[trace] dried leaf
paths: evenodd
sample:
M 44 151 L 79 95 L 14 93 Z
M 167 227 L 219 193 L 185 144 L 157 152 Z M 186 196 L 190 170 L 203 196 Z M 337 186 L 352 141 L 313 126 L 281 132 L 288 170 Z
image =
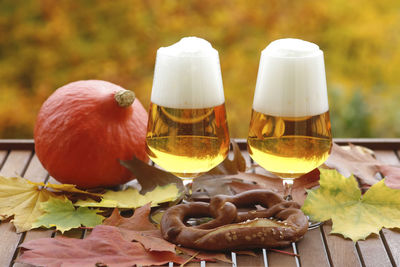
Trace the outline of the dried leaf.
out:
M 235 175 L 217 176 L 204 176 L 194 179 L 193 186 L 193 192 L 206 192 L 209 198 L 218 194 L 224 194 L 231 195 L 254 189 L 268 189 L 283 194 L 283 187 L 282 182 L 279 178 L 269 177 L 264 175 L 252 173 L 240 173 Z M 306 189 L 312 188 L 318 185 L 319 177 L 319 169 L 314 169 L 314 170 L 295 180 L 292 193 L 293 199 L 302 205 L 307 195 Z
M 70 184 L 53 184 L 49 183 L 45 184 L 41 182 L 40 183 L 28 181 L 31 183 L 39 186 L 43 186 L 43 187 L 52 189 L 54 191 L 61 193 L 65 196 L 70 197 L 74 199 L 84 199 L 91 198 L 98 201 L 102 198 L 102 194 L 92 192 L 83 190 L 76 188 L 76 185 Z
M 228 263 L 232 263 L 232 261 L 223 253 L 214 252 L 200 251 L 188 248 L 183 247 L 179 247 L 178 250 L 190 256 L 193 256 L 198 259 L 208 261 L 212 261 L 217 260 Z
M 400 189 L 400 168 L 398 167 L 386 165 L 381 165 L 379 166 L 379 170 L 385 177 L 385 184 L 389 187 L 395 189 Z
M 47 201 L 50 197 L 56 198 L 57 196 L 45 189 L 39 188 L 38 186 L 31 183 L 26 179 L 18 177 L 8 178 L 0 176 L 0 218 L 3 220 L 13 216 L 12 222 L 16 228 L 17 232 L 27 231 L 33 228 L 32 223 L 45 213 L 40 208 L 40 203 Z
M 71 229 L 81 227 L 79 226 L 93 227 L 102 223 L 104 217 L 97 214 L 100 210 L 89 209 L 85 207 L 78 207 L 76 210 L 71 201 L 66 198 L 60 199 L 50 197 L 47 202 L 41 202 L 41 208 L 45 213 L 40 217 L 32 224 L 33 228 L 42 227 L 42 226 L 48 228 L 54 227 L 63 233 Z
M 376 175 L 379 171 L 378 166 L 382 164 L 369 153 L 367 153 L 359 147 L 351 144 L 346 148 L 338 145 L 334 143 L 332 147 L 331 155 L 324 164 L 330 168 L 334 168 L 346 177 L 349 177 L 352 173 L 359 178 L 362 184 L 372 185 L 380 180 Z
M 129 170 L 131 171 L 138 181 L 142 188 L 140 192 L 143 194 L 153 190 L 158 186 L 164 186 L 170 184 L 175 184 L 179 191 L 180 192 L 184 192 L 184 186 L 182 180 L 170 173 L 149 165 L 145 163 L 134 157 L 132 160 L 122 161 L 121 159 L 120 163 Z
M 233 140 L 231 140 L 231 142 L 233 149 L 233 158 L 231 161 L 228 156 L 224 161 L 217 166 L 211 170 L 207 172 L 207 175 L 229 175 L 236 174 L 240 172 L 244 172 L 246 169 L 246 162 L 243 156 L 237 143 Z
M 193 197 L 204 195 L 205 192 L 208 197 L 211 197 L 220 194 L 229 195 L 233 195 L 234 193 L 231 188 L 230 185 L 231 182 L 236 181 L 240 182 L 241 180 L 237 178 L 229 178 L 232 176 L 220 175 L 204 175 L 194 179 L 192 185 Z M 202 192 L 203 194 L 198 194 Z
M 152 201 L 152 206 L 156 206 L 160 203 L 168 202 L 176 200 L 180 195 L 179 191 L 175 184 L 167 184 L 169 185 L 155 187 L 152 191 L 148 191 L 145 195 L 140 194 L 138 190 L 130 187 L 122 191 L 118 191 L 108 190 L 104 193 L 101 201 L 97 202 L 90 199 L 84 200 L 80 200 L 75 203 L 76 206 L 89 207 L 123 208 L 130 209 L 140 207 Z
M 119 267 L 138 265 L 162 265 L 169 262 L 173 262 L 181 264 L 186 261 L 172 252 L 147 251 L 139 242 L 130 242 L 124 239 L 117 227 L 104 225 L 100 225 L 95 227 L 89 237 L 82 239 L 69 238 L 65 237 L 47 238 L 43 238 L 25 242 L 20 246 L 24 249 L 21 256 L 17 260 L 17 262 L 36 265 L 51 266 L 78 266 L 82 267 L 91 266 L 96 266 L 100 264 Z
M 122 234 L 126 240 L 130 241 L 134 240 L 140 242 L 147 250 L 154 251 L 166 251 L 175 252 L 175 245 L 163 239 L 163 238 L 159 229 L 149 221 L 150 207 L 151 207 L 150 203 L 146 205 L 135 210 L 135 213 L 131 217 L 127 218 L 122 217 L 116 208 L 113 212 L 112 215 L 103 222 L 104 225 L 109 225 L 118 227 Z
M 362 196 L 357 182 L 353 176 L 347 178 L 343 176 L 335 170 L 328 170 L 320 169 L 321 173 L 320 184 L 320 188 L 308 191 L 308 195 L 302 209 L 313 221 L 325 221 L 331 219 L 333 224 L 332 233 L 336 233 L 341 234 L 345 237 L 351 238 L 354 242 L 364 239 L 372 233 L 378 234 L 382 227 L 391 228 L 400 227 L 400 190 L 392 189 L 386 186 L 383 180 L 375 184 Z
M 125 229 L 139 231 L 153 230 L 157 230 L 156 226 L 150 222 L 149 218 L 151 209 L 151 204 L 147 202 L 147 204 L 135 210 L 134 214 L 128 218 L 122 217 L 117 209 L 115 209 L 110 217 L 104 220 L 103 224 L 106 225 L 116 226 L 122 229 Z

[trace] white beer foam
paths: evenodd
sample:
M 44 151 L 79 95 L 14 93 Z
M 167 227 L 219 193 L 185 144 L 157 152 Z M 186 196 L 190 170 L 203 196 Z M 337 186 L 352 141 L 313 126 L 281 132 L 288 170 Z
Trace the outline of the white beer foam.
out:
M 205 108 L 212 107 L 225 103 L 224 97 L 223 86 L 218 51 L 213 48 L 209 42 L 203 39 L 195 37 L 185 37 L 178 42 L 168 47 L 162 47 L 158 49 L 157 54 L 154 76 L 151 98 L 151 102 L 161 106 L 173 108 Z
M 297 117 L 321 114 L 329 110 L 328 104 L 326 80 L 323 53 L 316 44 L 298 39 L 287 38 L 278 40 L 271 43 L 262 51 L 261 56 L 253 104 L 253 109 L 257 111 L 268 115 L 288 117 Z

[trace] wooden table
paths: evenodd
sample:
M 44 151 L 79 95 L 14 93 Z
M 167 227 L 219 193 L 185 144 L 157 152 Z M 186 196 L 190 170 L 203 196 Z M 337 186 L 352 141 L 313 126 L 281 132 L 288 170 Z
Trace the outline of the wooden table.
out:
M 382 230 L 379 235 L 369 237 L 367 240 L 355 243 L 339 236 L 329 235 L 331 228 L 329 222 L 315 229 L 308 231 L 302 240 L 283 250 L 298 253 L 300 257 L 289 256 L 266 250 L 260 250 L 257 257 L 231 254 L 233 266 L 326 266 L 400 266 L 400 231 Z M 9 177 L 18 175 L 34 181 L 57 183 L 42 167 L 34 152 L 34 145 L 32 140 L 0 140 L 0 175 Z M 22 242 L 43 237 L 53 237 L 60 234 L 50 230 L 32 230 L 28 232 L 17 234 L 12 224 L 8 223 L 0 223 L 0 267 L 7 266 L 27 266 L 13 263 L 19 252 L 18 247 Z M 365 146 L 373 150 L 378 159 L 388 164 L 399 164 L 400 146 L 400 139 L 335 139 L 336 143 L 341 144 L 351 143 Z M 75 230 L 66 233 L 67 236 L 81 238 L 85 236 L 85 230 Z M 218 263 L 203 263 L 190 264 L 187 266 L 230 266 L 230 264 Z M 240 147 L 250 163 L 250 159 L 247 154 L 245 140 L 238 140 Z

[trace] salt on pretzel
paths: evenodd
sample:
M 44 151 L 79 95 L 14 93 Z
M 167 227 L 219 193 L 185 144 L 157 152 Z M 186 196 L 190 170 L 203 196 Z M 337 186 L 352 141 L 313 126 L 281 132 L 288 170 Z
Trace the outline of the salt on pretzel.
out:
M 206 250 L 226 251 L 231 250 L 257 248 L 282 247 L 298 240 L 305 234 L 308 228 L 308 221 L 297 203 L 286 201 L 277 194 L 268 190 L 252 190 L 233 196 L 224 196 L 220 195 L 211 199 L 210 203 L 198 202 L 193 202 L 174 206 L 168 209 L 164 214 L 161 221 L 161 231 L 164 238 L 171 242 L 185 247 Z M 202 217 L 213 217 L 214 219 L 209 222 L 196 226 L 189 226 L 184 223 L 189 218 L 199 218 Z M 238 212 L 238 209 L 254 207 L 254 209 L 246 212 Z M 256 210 L 254 205 L 260 205 L 265 209 Z

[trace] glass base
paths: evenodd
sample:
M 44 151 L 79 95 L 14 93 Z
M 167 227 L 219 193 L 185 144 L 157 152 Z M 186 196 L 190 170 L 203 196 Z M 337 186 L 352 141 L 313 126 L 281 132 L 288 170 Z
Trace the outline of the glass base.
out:
M 308 231 L 309 230 L 315 229 L 319 227 L 324 223 L 322 222 L 311 221 L 308 215 L 307 217 L 309 221 Z
M 187 177 L 186 179 L 182 179 L 183 184 L 185 189 L 184 196 L 182 200 L 185 204 L 185 202 L 189 202 L 191 201 L 192 193 L 192 186 L 193 178 L 188 179 Z

